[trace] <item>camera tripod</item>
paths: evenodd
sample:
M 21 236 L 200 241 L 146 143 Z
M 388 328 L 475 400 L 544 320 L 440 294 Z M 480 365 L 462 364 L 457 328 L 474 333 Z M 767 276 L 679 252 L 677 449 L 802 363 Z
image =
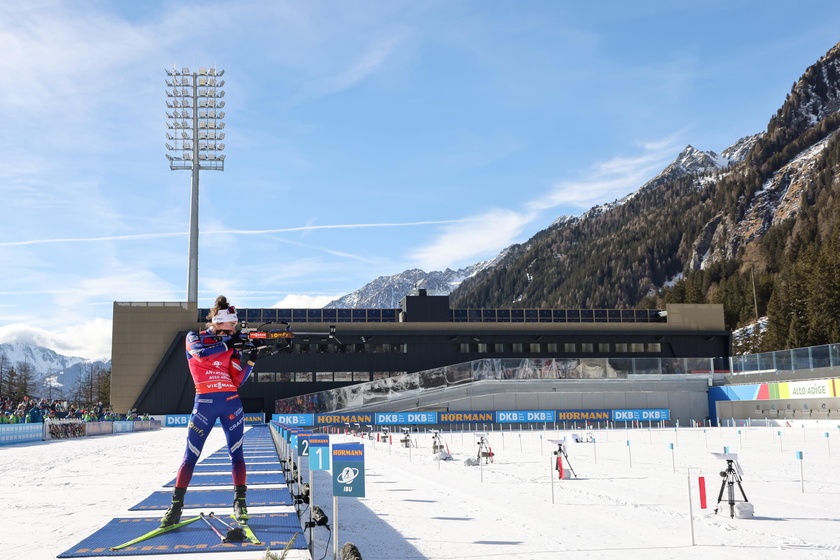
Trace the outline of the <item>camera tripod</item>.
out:
M 723 480 L 721 486 L 716 507 L 713 513 L 717 514 L 725 490 L 727 493 L 728 502 L 730 509 L 730 517 L 735 518 L 735 484 L 737 484 L 743 498 L 743 502 L 748 502 L 741 483 L 741 477 L 734 467 L 735 460 L 731 459 L 727 459 L 727 467 L 725 471 L 721 471 L 720 474 Z
M 480 464 L 481 459 L 484 458 L 486 464 L 492 462 L 494 454 L 493 453 L 489 446 L 489 442 L 485 438 L 484 436 L 480 436 L 480 438 L 477 444 L 478 446 L 478 451 L 477 458 Z
M 553 453 L 557 458 L 557 462 L 555 468 L 556 470 L 560 471 L 559 476 L 563 479 L 562 466 L 562 462 L 561 457 L 565 459 L 566 463 L 573 475 L 577 478 L 577 476 L 569 460 L 564 444 L 561 442 L 556 442 L 559 448 Z

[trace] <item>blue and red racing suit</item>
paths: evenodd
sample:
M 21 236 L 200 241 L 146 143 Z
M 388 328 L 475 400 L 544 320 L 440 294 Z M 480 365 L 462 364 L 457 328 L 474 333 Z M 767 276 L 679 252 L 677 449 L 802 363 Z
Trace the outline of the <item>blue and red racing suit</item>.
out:
M 188 332 L 186 340 L 187 361 L 196 389 L 195 403 L 189 422 L 185 454 L 176 478 L 175 487 L 187 488 L 193 475 L 194 469 L 210 431 L 218 418 L 225 433 L 229 453 L 232 463 L 233 485 L 246 485 L 246 471 L 243 451 L 244 413 L 237 390 L 248 378 L 252 369 L 251 365 L 242 366 L 239 349 L 227 347 L 231 337 L 217 335 L 210 331 Z

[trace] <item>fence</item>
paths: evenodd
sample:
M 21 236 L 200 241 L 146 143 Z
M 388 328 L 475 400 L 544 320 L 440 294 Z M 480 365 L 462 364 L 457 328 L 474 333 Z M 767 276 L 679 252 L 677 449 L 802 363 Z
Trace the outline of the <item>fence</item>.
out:
M 78 419 L 48 419 L 42 423 L 0 425 L 0 446 L 4 445 L 30 442 L 45 441 L 110 434 L 160 429 L 161 423 L 155 420 L 145 421 L 86 422 Z

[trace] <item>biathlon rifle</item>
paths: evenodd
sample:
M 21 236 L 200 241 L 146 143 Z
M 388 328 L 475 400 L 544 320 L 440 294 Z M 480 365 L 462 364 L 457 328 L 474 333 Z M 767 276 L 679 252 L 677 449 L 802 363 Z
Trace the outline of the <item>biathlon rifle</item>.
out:
M 264 346 L 270 346 L 269 354 L 287 351 L 291 351 L 294 339 L 299 336 L 317 336 L 327 340 L 331 340 L 340 343 L 336 336 L 336 325 L 329 325 L 328 332 L 294 331 L 289 323 L 284 321 L 276 322 L 271 321 L 263 323 L 255 328 L 248 328 L 247 323 L 243 320 L 240 334 L 248 340 L 243 345 L 243 349 L 252 350 Z M 279 329 L 273 326 L 280 325 Z

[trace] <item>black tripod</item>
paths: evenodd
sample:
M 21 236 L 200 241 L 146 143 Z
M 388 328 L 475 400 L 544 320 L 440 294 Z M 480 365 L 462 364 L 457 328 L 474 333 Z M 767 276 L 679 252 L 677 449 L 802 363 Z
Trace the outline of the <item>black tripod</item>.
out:
M 554 451 L 554 455 L 558 457 L 558 461 L 555 467 L 555 469 L 559 471 L 561 467 L 559 460 L 561 456 L 565 459 L 566 463 L 573 475 L 577 478 L 577 476 L 568 458 L 568 456 L 563 443 L 558 443 L 558 450 Z M 559 477 L 563 478 L 563 473 L 561 472 Z
M 478 444 L 478 451 L 477 458 L 480 464 L 482 458 L 484 458 L 486 464 L 493 461 L 493 455 L 492 451 L 489 447 L 489 443 L 484 436 L 480 436 Z
M 730 517 L 735 518 L 735 484 L 737 484 L 743 498 L 743 502 L 748 502 L 741 483 L 741 477 L 734 467 L 734 459 L 727 459 L 727 467 L 725 471 L 721 471 L 720 475 L 723 479 L 718 497 L 717 506 L 713 512 L 717 514 L 725 490 L 727 492 L 728 502 L 730 509 Z

